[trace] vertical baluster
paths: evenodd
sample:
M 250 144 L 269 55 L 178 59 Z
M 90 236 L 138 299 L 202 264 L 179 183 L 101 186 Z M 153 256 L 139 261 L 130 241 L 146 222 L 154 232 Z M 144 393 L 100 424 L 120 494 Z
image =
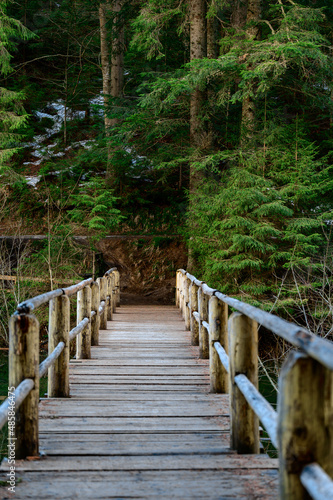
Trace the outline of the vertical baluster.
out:
M 219 300 L 216 296 L 212 296 L 209 301 L 209 317 L 210 339 L 209 343 L 210 353 L 210 376 L 211 392 L 218 393 L 228 393 L 228 380 L 229 376 L 221 362 L 214 346 L 214 342 L 219 342 L 228 353 L 228 305 Z
M 206 329 L 201 322 L 205 321 L 208 322 L 208 297 L 203 291 L 201 287 L 199 287 L 198 294 L 198 311 L 200 316 L 199 325 L 199 357 L 203 359 L 209 359 L 209 335 Z
M 108 278 L 104 277 L 98 279 L 100 284 L 100 302 L 104 301 L 105 302 L 105 306 L 104 310 L 100 316 L 100 329 L 102 330 L 106 330 L 107 328 L 107 307 L 106 303 L 107 299 L 106 300 L 107 292 L 107 279 Z
M 48 397 L 69 397 L 69 369 L 70 349 L 69 342 L 70 320 L 70 299 L 66 296 L 60 296 L 51 300 L 49 304 L 49 326 L 48 349 L 49 356 L 51 354 L 59 342 L 64 342 L 65 346 L 62 352 L 54 364 L 48 370 Z
M 230 405 L 231 427 L 231 448 L 242 454 L 253 453 L 259 453 L 259 422 L 257 417 L 234 382 L 234 377 L 239 374 L 244 374 L 258 388 L 258 330 L 257 323 L 241 313 L 234 313 L 230 316 L 229 323 L 229 358 L 230 380 Z
M 190 330 L 190 302 L 189 289 L 190 285 L 190 281 L 185 275 L 184 286 L 184 312 L 185 328 L 186 330 Z
M 77 324 L 85 318 L 89 318 L 89 322 L 85 329 L 76 337 L 76 359 L 91 359 L 91 290 L 90 286 L 87 286 L 78 292 L 77 297 Z
M 11 317 L 9 323 L 9 387 L 17 387 L 24 379 L 28 378 L 34 380 L 34 387 L 16 411 L 15 418 L 15 442 L 15 453 L 16 459 L 22 459 L 28 456 L 37 456 L 39 452 L 38 433 L 38 414 L 39 392 L 39 323 L 36 317 L 32 315 L 19 314 Z
M 315 360 L 293 350 L 288 357 L 282 368 L 279 380 L 278 410 L 279 476 L 280 500 L 298 500 L 310 498 L 300 481 L 300 474 L 304 466 L 313 462 L 317 462 L 329 476 L 333 477 L 333 432 L 332 428 L 333 416 L 333 373 L 327 369 Z
M 195 346 L 199 346 L 199 326 L 197 321 L 193 315 L 193 312 L 198 312 L 198 286 L 193 283 L 192 282 L 190 289 L 190 303 L 191 307 L 190 314 L 190 318 L 191 340 L 191 344 Z
M 91 303 L 91 309 L 97 313 L 91 318 L 91 346 L 95 346 L 99 345 L 99 340 L 100 318 L 99 312 L 100 300 L 100 289 L 99 282 L 96 281 L 92 284 L 91 289 L 92 300 Z

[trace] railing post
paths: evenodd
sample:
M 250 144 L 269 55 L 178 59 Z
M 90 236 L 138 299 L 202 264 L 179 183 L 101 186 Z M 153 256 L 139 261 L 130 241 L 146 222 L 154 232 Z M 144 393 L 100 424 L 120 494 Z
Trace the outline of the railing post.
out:
M 203 359 L 209 359 L 209 335 L 206 329 L 201 322 L 205 321 L 208 322 L 208 297 L 203 291 L 201 287 L 199 287 L 198 292 L 198 300 L 199 324 L 199 357 Z
M 300 474 L 305 465 L 316 461 L 329 476 L 333 478 L 333 438 L 332 433 L 333 411 L 333 373 L 315 360 L 299 352 L 292 351 L 281 369 L 279 380 L 278 411 L 279 475 L 280 500 L 302 500 L 309 497 L 300 480 Z
M 198 313 L 198 286 L 196 285 L 192 282 L 191 286 L 190 287 L 190 307 L 191 305 L 190 314 L 190 319 L 191 341 L 191 345 L 198 346 L 199 344 L 199 327 L 198 323 L 196 319 L 193 315 L 193 312 L 197 311 Z
M 212 296 L 209 301 L 209 317 L 210 339 L 209 343 L 210 355 L 210 382 L 211 392 L 216 393 L 228 393 L 228 374 L 221 362 L 218 354 L 214 346 L 214 342 L 219 342 L 227 353 L 228 351 L 228 305 L 221 301 L 217 297 Z
M 86 286 L 77 293 L 77 324 L 79 324 L 86 316 L 89 320 L 89 322 L 85 329 L 77 336 L 76 341 L 77 345 L 76 354 L 76 359 L 91 359 L 91 290 L 90 286 Z
M 109 276 L 107 276 L 107 297 L 108 295 L 107 304 L 107 319 L 108 321 L 112 321 L 113 307 L 113 303 L 112 305 L 113 300 L 112 293 L 112 284 L 111 277 Z
M 9 323 L 9 387 L 17 387 L 24 379 L 28 378 L 34 381 L 34 387 L 20 406 L 16 411 L 15 420 L 15 441 L 10 439 L 10 444 L 15 443 L 15 455 L 16 459 L 23 459 L 29 456 L 37 456 L 39 452 L 38 435 L 38 414 L 39 392 L 39 322 L 35 316 L 22 314 L 11 316 Z
M 115 279 L 115 274 L 114 270 L 111 274 L 111 284 L 112 302 L 112 312 L 113 314 L 116 310 L 116 296 Z
M 116 306 L 119 307 L 120 305 L 120 274 L 118 270 L 116 270 L 115 273 L 115 277 L 116 295 Z
M 107 328 L 107 278 L 105 277 L 101 277 L 103 278 L 99 278 L 100 288 L 100 298 L 101 302 L 105 300 L 105 306 L 104 310 L 100 316 L 100 329 L 102 330 L 106 330 Z
M 237 450 L 239 454 L 259 453 L 259 422 L 257 417 L 238 388 L 234 381 L 234 377 L 239 374 L 244 374 L 252 383 L 258 389 L 258 330 L 257 323 L 243 314 L 237 313 L 233 313 L 229 319 L 229 359 L 230 381 L 230 406 L 231 428 L 231 448 Z
M 64 342 L 65 346 L 62 352 L 54 364 L 48 370 L 48 397 L 69 397 L 69 369 L 70 349 L 69 342 L 70 320 L 70 298 L 64 295 L 51 300 L 49 303 L 49 325 L 48 348 L 49 355 L 51 354 L 59 342 Z
M 183 320 L 184 318 L 184 310 L 185 312 L 184 303 L 184 277 L 183 273 L 180 273 L 179 283 L 180 287 L 179 289 L 180 297 L 180 309 Z
M 91 284 L 91 296 L 92 294 L 91 309 L 97 312 L 91 319 L 91 346 L 95 346 L 99 345 L 99 340 L 100 318 L 99 312 L 100 300 L 100 291 L 99 282 L 96 281 Z
M 178 270 L 176 273 L 176 282 L 175 299 L 175 304 L 178 309 L 180 307 L 179 300 L 179 276 L 180 274 Z
M 185 308 L 184 312 L 185 328 L 186 330 L 190 330 L 190 305 L 189 301 L 190 297 L 189 294 L 190 280 L 185 275 L 184 286 L 184 308 Z

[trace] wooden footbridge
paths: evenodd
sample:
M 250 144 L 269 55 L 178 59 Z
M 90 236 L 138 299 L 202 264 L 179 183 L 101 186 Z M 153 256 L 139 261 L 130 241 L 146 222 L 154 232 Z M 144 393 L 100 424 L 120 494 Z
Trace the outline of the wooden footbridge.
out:
M 20 304 L 10 322 L 9 398 L 0 406 L 0 427 L 8 423 L 8 459 L 3 459 L 0 498 L 37 499 L 177 498 L 226 499 L 333 499 L 333 345 L 284 320 L 222 294 L 182 270 L 177 272 L 176 306 L 119 306 L 119 272 L 114 268 L 95 282 L 91 279 L 70 287 L 49 292 Z M 257 350 L 258 343 L 258 323 L 296 347 L 282 368 L 279 384 L 278 412 L 258 392 Z M 33 313 L 38 306 L 49 302 L 49 357 L 39 365 L 39 324 Z M 270 458 L 261 452 L 259 419 L 279 452 L 279 460 Z M 48 397 L 39 400 L 39 378 L 48 372 Z M 70 329 L 70 303 L 77 294 L 77 319 L 75 328 Z M 76 358 L 70 360 L 70 343 L 76 339 Z

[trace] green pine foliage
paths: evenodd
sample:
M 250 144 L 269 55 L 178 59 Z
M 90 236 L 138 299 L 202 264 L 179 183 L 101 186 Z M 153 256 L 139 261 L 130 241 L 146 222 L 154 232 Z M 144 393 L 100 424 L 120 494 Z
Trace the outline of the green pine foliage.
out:
M 19 131 L 27 123 L 27 115 L 24 110 L 22 103 L 24 96 L 24 92 L 16 92 L 4 87 L 0 82 L 0 170 L 1 174 L 7 173 L 8 174 L 13 173 L 9 166 L 8 161 L 18 152 L 20 136 Z M 11 61 L 13 52 L 16 46 L 15 39 L 20 38 L 24 40 L 30 39 L 33 35 L 23 25 L 20 21 L 8 16 L 7 11 L 7 7 L 11 3 L 9 0 L 1 1 L 0 8 L 0 75 L 4 77 L 8 76 L 12 71 Z

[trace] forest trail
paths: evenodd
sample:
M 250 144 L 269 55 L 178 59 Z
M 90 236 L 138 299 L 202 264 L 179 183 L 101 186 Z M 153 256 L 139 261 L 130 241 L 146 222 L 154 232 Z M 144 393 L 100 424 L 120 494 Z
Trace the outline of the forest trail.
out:
M 198 359 L 198 347 L 191 346 L 190 332 L 184 331 L 184 324 L 178 308 L 170 306 L 122 306 L 116 311 L 112 322 L 108 322 L 108 330 L 100 330 L 100 345 L 92 348 L 92 360 L 72 360 L 70 364 L 70 379 L 71 397 L 67 399 L 43 399 L 40 404 L 40 449 L 46 456 L 38 460 L 17 461 L 16 475 L 20 480 L 13 499 L 75 499 L 137 498 L 268 499 L 277 499 L 278 462 L 263 455 L 238 455 L 229 449 L 229 404 L 227 395 L 209 393 L 209 360 Z M 0 498 L 12 498 L 6 488 L 0 488 Z

